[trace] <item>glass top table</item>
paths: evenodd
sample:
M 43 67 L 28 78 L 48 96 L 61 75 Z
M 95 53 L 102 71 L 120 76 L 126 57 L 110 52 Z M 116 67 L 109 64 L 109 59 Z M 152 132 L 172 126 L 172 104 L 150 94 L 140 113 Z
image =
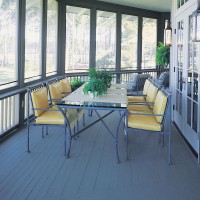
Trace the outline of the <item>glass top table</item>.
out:
M 57 105 L 64 117 L 66 122 L 68 122 L 67 118 L 65 112 L 66 114 L 67 109 L 70 108 L 81 110 L 88 110 L 94 112 L 95 112 L 98 117 L 98 119 L 77 132 L 76 134 L 72 135 L 71 132 L 70 124 L 66 124 L 68 125 L 68 129 L 70 133 L 67 157 L 69 157 L 71 146 L 71 142 L 72 138 L 79 134 L 98 122 L 101 121 L 106 128 L 110 134 L 112 138 L 115 145 L 116 153 L 116 160 L 118 163 L 120 162 L 118 152 L 118 138 L 119 128 L 122 121 L 125 122 L 127 119 L 127 106 L 128 102 L 127 97 L 127 91 L 126 84 L 112 84 L 110 88 L 108 89 L 107 94 L 97 97 L 93 98 L 89 95 L 87 95 L 83 93 L 83 89 L 84 85 L 83 85 L 79 88 L 64 98 Z M 113 133 L 111 130 L 104 120 L 103 119 L 115 111 L 119 111 L 120 113 L 118 122 L 116 125 L 116 129 Z M 101 116 L 98 111 L 100 110 L 104 110 L 109 111 L 103 116 Z
M 84 85 L 80 87 L 76 90 L 67 96 L 68 97 L 63 98 L 59 105 L 67 105 L 73 107 L 73 106 L 88 107 L 93 107 L 98 108 L 96 107 L 109 108 L 127 108 L 127 92 L 126 85 L 124 84 L 114 84 L 108 89 L 107 94 L 97 97 L 93 98 L 89 95 L 85 95 L 83 92 L 83 89 Z

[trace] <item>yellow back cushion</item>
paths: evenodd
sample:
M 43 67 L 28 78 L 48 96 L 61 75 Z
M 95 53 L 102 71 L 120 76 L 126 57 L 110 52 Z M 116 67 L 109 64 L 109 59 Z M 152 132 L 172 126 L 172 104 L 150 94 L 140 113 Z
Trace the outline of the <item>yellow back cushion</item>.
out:
M 151 82 L 147 79 L 145 82 L 143 89 L 143 95 L 146 95 Z
M 154 102 L 158 91 L 158 88 L 156 87 L 151 83 L 150 83 L 147 93 L 146 101 L 149 102 Z
M 164 114 L 166 107 L 167 101 L 167 97 L 162 93 L 164 92 L 159 91 L 156 97 L 153 109 L 153 113 L 156 114 Z M 163 119 L 163 117 L 161 116 L 157 116 L 155 117 L 157 122 L 161 123 Z
M 62 83 L 60 82 L 56 82 L 51 84 L 50 83 L 49 88 L 52 100 L 53 99 L 62 99 L 62 91 L 63 93 L 62 87 Z
M 71 92 L 72 90 L 71 91 L 71 86 L 69 80 L 66 78 L 63 79 L 59 81 L 62 83 L 62 88 L 63 92 Z
M 41 89 L 36 90 L 32 92 L 31 91 L 31 95 L 34 109 L 35 108 L 45 108 L 43 109 L 49 108 L 48 96 L 47 92 L 46 87 L 42 87 Z M 35 110 L 34 113 L 35 111 L 35 116 L 37 117 L 41 115 L 43 112 L 44 114 L 44 110 Z

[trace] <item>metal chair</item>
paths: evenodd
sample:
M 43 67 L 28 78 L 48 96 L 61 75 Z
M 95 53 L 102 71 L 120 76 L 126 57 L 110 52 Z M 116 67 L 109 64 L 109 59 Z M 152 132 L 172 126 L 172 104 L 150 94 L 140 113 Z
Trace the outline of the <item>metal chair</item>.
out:
M 168 163 L 171 164 L 171 94 L 165 90 L 159 90 L 157 94 L 155 100 L 153 107 L 153 108 L 150 107 L 144 103 L 143 105 L 145 105 L 145 109 L 141 110 L 142 111 L 136 110 L 128 110 L 128 116 L 126 120 L 126 140 L 127 150 L 126 154 L 128 160 L 128 132 L 133 129 L 136 130 L 142 130 L 142 132 L 148 132 L 152 131 L 161 134 L 163 139 L 163 145 L 164 143 L 164 135 L 168 135 Z
M 145 94 L 146 95 L 138 96 L 129 96 L 128 99 L 129 104 L 128 107 L 129 110 L 136 110 L 147 109 L 144 107 L 152 106 L 154 102 L 159 89 L 157 85 L 155 85 L 151 82 L 148 79 L 145 84 L 144 91 L 143 89 L 143 94 Z
M 66 141 L 67 127 L 71 137 L 71 128 L 74 128 L 75 125 L 78 117 L 77 111 L 73 109 L 68 109 L 66 113 L 66 120 L 61 113 L 58 109 L 56 105 L 53 105 L 49 104 L 48 97 L 47 89 L 45 85 L 43 84 L 39 84 L 38 86 L 32 87 L 27 88 L 28 98 L 27 119 L 27 131 L 28 135 L 27 140 L 27 151 L 30 152 L 30 126 L 41 126 L 42 128 L 42 137 L 44 137 L 44 128 L 46 128 L 52 126 L 60 126 L 64 127 L 64 149 L 65 155 L 67 155 L 66 148 Z M 31 117 L 30 119 L 29 113 L 30 101 L 32 105 L 33 115 L 33 121 Z
M 50 98 L 50 101 L 52 105 L 55 105 L 65 97 L 69 94 L 71 93 L 71 87 L 67 78 L 65 77 L 61 79 L 56 79 L 56 81 L 50 81 L 46 83 L 48 89 L 48 93 Z M 78 115 L 76 126 L 77 128 L 77 132 L 79 129 L 79 119 L 80 121 L 82 117 L 83 119 L 83 127 L 85 124 L 85 114 L 84 116 L 85 111 L 82 109 L 77 109 Z M 74 134 L 76 130 L 75 131 L 75 126 L 74 129 Z
M 57 80 L 58 81 L 61 83 L 62 95 L 62 97 L 64 97 L 71 93 L 72 91 L 72 90 L 69 79 L 65 76 L 60 76 L 62 77 L 58 77 Z
M 127 84 L 127 90 L 129 94 L 140 94 L 143 89 L 144 85 L 146 81 L 146 80 L 150 78 L 150 74 L 131 74 L 130 76 L 130 80 L 128 81 L 123 82 Z

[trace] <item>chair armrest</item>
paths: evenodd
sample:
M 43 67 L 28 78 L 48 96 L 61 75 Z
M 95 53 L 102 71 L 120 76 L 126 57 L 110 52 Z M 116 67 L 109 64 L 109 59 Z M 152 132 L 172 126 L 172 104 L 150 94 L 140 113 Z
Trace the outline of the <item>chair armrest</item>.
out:
M 129 100 L 128 105 L 133 105 L 146 106 L 144 105 L 150 106 L 154 106 L 154 102 L 134 102 L 130 101 Z
M 62 94 L 71 94 L 73 92 L 62 92 Z
M 49 108 L 33 108 L 34 110 L 38 110 L 51 111 L 59 111 L 59 109 L 58 108 L 54 109 L 56 108 L 51 105 Z
M 59 99 L 54 98 L 49 100 L 51 101 L 58 102 L 62 100 L 62 99 L 57 98 Z
M 33 110 L 42 110 L 47 111 L 51 109 L 47 108 L 33 108 Z
M 131 94 L 127 94 L 128 97 L 136 97 L 134 96 L 139 97 L 137 96 L 141 97 L 139 96 L 143 97 L 146 97 L 148 95 L 140 94 L 133 94 L 135 95 Z
M 130 111 L 127 113 L 133 115 L 137 115 L 150 116 L 166 116 L 163 114 L 156 114 L 144 112 L 140 112 Z

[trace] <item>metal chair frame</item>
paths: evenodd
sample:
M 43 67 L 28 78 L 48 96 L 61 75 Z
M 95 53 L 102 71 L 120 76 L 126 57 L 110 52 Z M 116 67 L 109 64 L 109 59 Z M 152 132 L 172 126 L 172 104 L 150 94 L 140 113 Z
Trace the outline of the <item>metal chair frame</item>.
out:
M 171 93 L 167 91 L 164 89 L 160 90 L 166 95 L 167 99 L 167 103 L 164 114 L 163 115 L 153 114 L 142 112 L 136 112 L 138 111 L 133 112 L 129 111 L 128 114 L 138 115 L 149 116 L 163 116 L 163 119 L 161 124 L 162 128 L 161 131 L 157 131 L 147 130 L 139 129 L 128 127 L 128 116 L 126 117 L 125 128 L 126 146 L 126 157 L 128 160 L 128 132 L 131 130 L 142 130 L 142 132 L 154 132 L 158 133 L 163 136 L 163 142 L 162 142 L 164 145 L 164 135 L 168 135 L 168 164 L 171 165 Z M 168 131 L 165 130 L 165 123 L 168 123 Z M 145 105 L 144 103 L 143 105 Z M 168 114 L 167 112 L 168 110 Z
M 53 80 L 51 80 L 47 82 L 46 81 L 46 85 L 48 92 L 48 94 L 50 99 L 49 99 L 51 103 L 52 106 L 54 101 L 55 102 L 57 103 L 61 101 L 61 99 L 56 99 L 52 98 L 51 92 L 49 86 L 51 84 L 61 81 L 63 79 L 67 78 L 66 76 L 63 76 L 59 77 Z M 77 126 L 77 133 L 79 130 L 79 121 L 77 118 L 77 123 L 76 127 L 74 127 L 74 135 L 76 131 L 76 129 L 75 129 Z M 84 127 L 85 125 L 85 116 L 83 113 L 83 121 L 82 123 Z M 67 92 L 61 94 L 69 94 L 72 92 L 69 92 L 65 93 Z M 80 109 L 77 109 L 78 113 L 80 112 Z M 75 137 L 74 139 L 76 139 Z
M 67 117 L 64 118 L 65 122 L 62 126 L 62 124 L 37 124 L 36 121 L 35 110 L 42 110 L 46 111 L 51 110 L 52 105 L 50 105 L 48 109 L 35 108 L 33 105 L 33 101 L 31 96 L 31 92 L 35 91 L 44 87 L 46 87 L 44 83 L 43 83 L 33 87 L 28 87 L 27 89 L 28 99 L 27 116 L 27 152 L 30 152 L 30 126 L 41 126 L 42 128 L 42 138 L 44 138 L 44 129 L 46 126 L 46 133 L 48 136 L 48 127 L 59 126 L 64 127 L 64 153 L 65 157 L 67 155 L 66 150 L 66 146 L 67 128 L 67 124 L 69 124 L 68 130 L 71 135 L 71 130 L 69 120 L 68 122 L 65 120 L 68 120 Z M 34 121 L 32 121 L 32 119 L 30 115 L 29 116 L 30 104 L 31 102 L 32 108 Z M 54 109 L 54 111 L 56 111 L 60 112 L 59 109 L 57 110 Z M 30 122 L 31 121 L 33 122 Z

